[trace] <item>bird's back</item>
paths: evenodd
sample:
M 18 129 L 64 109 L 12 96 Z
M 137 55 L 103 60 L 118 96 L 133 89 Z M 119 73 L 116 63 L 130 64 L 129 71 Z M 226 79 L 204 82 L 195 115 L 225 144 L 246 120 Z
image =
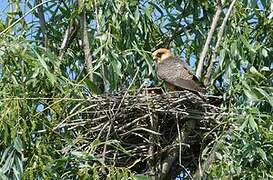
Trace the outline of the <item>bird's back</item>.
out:
M 181 61 L 179 58 L 175 57 L 170 57 L 168 58 L 163 60 L 157 63 L 157 71 L 159 78 L 160 78 L 166 82 L 181 88 L 196 92 L 204 92 L 204 86 L 200 83 L 198 79 L 193 73 L 185 62 Z

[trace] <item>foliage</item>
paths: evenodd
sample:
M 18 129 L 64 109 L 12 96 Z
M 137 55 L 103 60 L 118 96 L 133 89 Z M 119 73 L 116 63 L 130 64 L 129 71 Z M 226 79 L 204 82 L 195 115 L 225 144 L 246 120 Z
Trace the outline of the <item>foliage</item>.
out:
M 197 63 L 209 30 L 216 6 L 216 2 L 212 1 L 168 0 L 147 1 L 85 0 L 85 5 L 79 7 L 75 0 L 65 1 L 50 1 L 43 4 L 46 23 L 46 33 L 49 42 L 47 47 L 43 47 L 43 32 L 37 11 L 30 11 L 30 16 L 25 13 L 41 1 L 26 1 L 12 0 L 5 12 L 7 16 L 2 17 L 0 24 L 0 98 L 0 152 L 1 156 L 0 165 L 0 175 L 1 179 L 78 178 L 91 178 L 96 179 L 102 167 L 106 168 L 110 173 L 109 177 L 122 177 L 126 179 L 133 176 L 129 170 L 103 164 L 99 156 L 75 149 L 70 156 L 64 157 L 61 152 L 68 147 L 72 147 L 75 142 L 75 137 L 80 137 L 82 132 L 64 133 L 60 136 L 51 130 L 67 116 L 76 102 L 65 99 L 85 98 L 88 94 L 114 92 L 127 89 L 136 74 L 136 81 L 131 85 L 131 89 L 138 89 L 143 83 L 148 82 L 152 85 L 160 85 L 156 77 L 149 53 L 159 47 L 171 47 L 175 53 L 187 59 L 188 63 L 195 69 Z M 208 171 L 209 177 L 214 178 L 232 177 L 246 179 L 273 179 L 273 144 L 272 140 L 273 82 L 273 51 L 272 47 L 273 43 L 273 3 L 268 0 L 245 0 L 237 2 L 225 28 L 217 60 L 213 67 L 211 82 L 216 86 L 209 89 L 211 93 L 222 93 L 224 101 L 221 105 L 228 115 L 218 130 L 216 160 Z M 88 32 L 93 60 L 94 81 L 89 80 L 85 68 L 86 64 L 81 44 L 80 11 L 86 10 L 89 27 Z M 65 33 L 72 21 L 78 32 L 71 38 L 64 57 L 60 58 L 60 49 Z M 214 33 L 210 50 L 207 56 L 207 61 L 212 53 L 218 36 Z M 221 22 L 231 1 L 226 1 L 220 20 Z M 87 159 L 94 163 L 88 165 Z
M 247 179 L 271 179 L 273 174 L 272 163 L 273 154 L 272 143 L 272 113 L 273 109 L 272 98 L 273 91 L 272 87 L 273 83 L 272 58 L 272 40 L 268 39 L 273 35 L 273 31 L 268 29 L 265 31 L 266 26 L 273 23 L 270 17 L 270 12 L 267 6 L 264 6 L 265 9 L 251 9 L 251 6 L 257 8 L 257 4 L 252 4 L 246 8 L 244 3 L 241 2 L 236 5 L 235 11 L 231 17 L 227 32 L 234 32 L 226 35 L 228 37 L 223 40 L 218 69 L 214 75 L 215 79 L 225 90 L 225 106 L 231 112 L 227 121 L 230 127 L 229 133 L 223 133 L 219 141 L 219 150 L 217 153 L 217 160 L 211 168 L 210 173 L 210 177 L 231 177 Z

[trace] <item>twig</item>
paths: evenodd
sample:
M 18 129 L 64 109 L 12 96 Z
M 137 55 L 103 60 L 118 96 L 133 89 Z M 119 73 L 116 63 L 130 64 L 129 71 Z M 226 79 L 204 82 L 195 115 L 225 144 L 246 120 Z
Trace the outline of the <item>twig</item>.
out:
M 145 115 L 135 119 L 136 120 L 134 120 L 130 122 L 125 124 L 118 129 L 118 131 L 122 131 L 124 129 L 129 127 L 135 123 L 143 119 L 145 119 L 151 114 L 145 114 Z
M 179 150 L 179 164 L 182 164 L 182 134 L 180 133 L 184 133 L 180 131 L 180 126 L 178 120 L 178 115 L 176 112 L 176 120 L 177 130 L 178 136 Z
M 219 48 L 223 34 L 225 26 L 230 15 L 232 11 L 234 5 L 236 1 L 237 0 L 233 0 L 229 7 L 229 8 L 222 23 L 220 27 L 220 29 L 217 36 L 217 42 L 213 51 L 212 57 L 209 64 L 206 75 L 205 74 L 205 79 L 204 84 L 207 86 L 209 86 L 211 74 L 212 72 L 212 67 L 213 65 L 216 61 L 216 57 L 218 53 Z
M 152 179 L 157 179 L 156 174 L 156 170 L 154 165 L 155 163 L 155 148 L 156 140 L 156 135 L 152 133 L 150 133 L 149 139 L 151 143 L 149 144 L 149 148 L 148 153 L 150 157 L 148 162 L 148 166 L 150 170 L 150 175 Z M 147 103 L 148 111 L 151 127 L 151 128 L 153 131 L 157 131 L 158 127 L 158 118 L 157 116 L 154 120 L 153 115 L 151 112 L 151 109 L 149 104 L 150 102 L 148 100 L 148 91 L 149 90 L 145 89 L 145 94 Z
M 212 39 L 213 34 L 216 28 L 217 24 L 218 21 L 222 10 L 222 5 L 223 5 L 225 0 L 218 0 L 217 5 L 216 11 L 212 21 L 211 27 L 208 33 L 208 35 L 204 46 L 200 56 L 196 72 L 196 76 L 200 79 L 201 77 L 204 65 L 205 58 L 209 48 L 210 43 Z
M 137 69 L 137 72 L 136 72 L 134 77 L 133 77 L 132 81 L 127 89 L 127 90 L 123 96 L 123 97 L 120 103 L 119 104 L 119 105 L 116 112 L 114 114 L 110 119 L 110 123 L 108 131 L 106 137 L 105 141 L 108 141 L 113 124 L 114 120 L 114 119 L 119 111 L 123 102 L 125 98 L 128 93 L 129 90 L 134 83 L 136 79 L 137 75 L 139 71 L 139 69 Z M 103 150 L 102 157 L 103 155 L 102 160 L 104 163 L 105 161 L 105 155 L 107 148 L 107 144 L 105 144 Z M 106 173 L 105 169 L 103 168 L 102 170 L 104 174 Z M 112 112 L 115 106 L 113 106 L 111 110 Z
M 127 90 L 123 96 L 121 101 L 115 114 L 116 115 L 118 111 L 119 111 L 122 104 L 129 91 L 129 90 L 133 84 L 134 84 L 139 71 L 139 68 L 138 68 L 132 80 L 132 81 L 127 89 Z
M 74 116 L 86 110 L 90 109 L 97 106 L 95 105 L 97 104 L 93 104 L 89 106 L 79 110 L 79 111 L 76 112 L 66 117 L 65 119 L 52 129 L 54 131 L 59 128 L 64 126 L 62 125 L 68 120 Z M 66 126 L 65 124 L 64 128 Z
M 68 27 L 65 32 L 63 40 L 61 45 L 59 54 L 59 58 L 62 59 L 66 51 L 69 46 L 69 44 L 70 44 L 77 33 L 78 28 L 75 26 L 77 26 L 75 22 L 76 21 L 72 19 L 69 24 Z
M 150 129 L 145 128 L 141 127 L 132 129 L 131 130 L 121 134 L 121 136 L 127 135 L 133 132 L 138 131 L 145 131 L 150 133 L 151 134 L 157 135 L 161 135 L 161 134 L 157 132 Z

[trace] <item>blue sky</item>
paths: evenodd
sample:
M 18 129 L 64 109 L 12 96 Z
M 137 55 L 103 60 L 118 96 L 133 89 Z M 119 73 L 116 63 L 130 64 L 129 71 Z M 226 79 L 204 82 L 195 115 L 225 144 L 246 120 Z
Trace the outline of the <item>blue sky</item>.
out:
M 7 8 L 7 0 L 0 0 L 0 18 L 3 19 L 6 15 L 5 9 Z
M 0 20 L 4 20 L 5 21 L 8 9 L 8 0 L 0 0 Z M 25 4 L 24 2 L 23 2 L 19 4 L 23 5 L 21 9 L 22 10 L 24 11 L 23 14 L 27 12 L 26 11 L 30 10 L 29 9 Z M 25 17 L 26 22 L 27 21 L 28 21 L 32 20 L 32 16 L 31 14 Z

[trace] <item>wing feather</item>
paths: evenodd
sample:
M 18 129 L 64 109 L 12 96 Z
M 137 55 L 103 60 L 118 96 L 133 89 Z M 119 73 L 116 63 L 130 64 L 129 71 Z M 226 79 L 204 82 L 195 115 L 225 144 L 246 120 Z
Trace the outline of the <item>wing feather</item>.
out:
M 160 78 L 165 81 L 178 87 L 192 91 L 199 92 L 203 92 L 204 90 L 203 86 L 202 85 L 198 79 L 193 73 L 186 63 L 180 60 L 179 58 L 175 57 L 171 57 L 158 62 L 157 67 L 157 71 L 159 78 Z

